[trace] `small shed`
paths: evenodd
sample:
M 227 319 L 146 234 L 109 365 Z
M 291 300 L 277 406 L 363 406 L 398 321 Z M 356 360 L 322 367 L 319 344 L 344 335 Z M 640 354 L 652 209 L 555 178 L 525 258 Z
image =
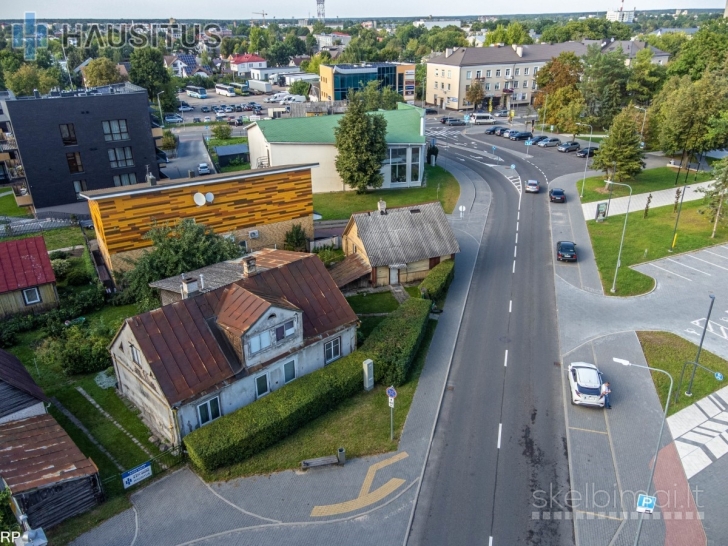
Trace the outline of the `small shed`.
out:
M 35 382 L 23 364 L 13 355 L 0 349 L 0 424 L 7 422 L 26 418 L 36 415 L 46 414 L 45 404 L 48 400 L 42 390 Z
M 234 144 L 236 145 L 220 146 L 215 147 L 215 153 L 217 154 L 220 167 L 224 167 L 236 160 L 242 163 L 250 163 L 250 154 L 248 144 Z
M 56 289 L 56 281 L 43 236 L 38 236 L 25 239 L 4 242 L 0 242 L 0 318 L 20 314 L 27 314 L 33 312 L 43 312 L 58 305 L 58 297 Z
M 94 507 L 104 500 L 96 465 L 80 451 L 69 436 L 51 415 L 46 414 L 0 424 L 0 487 L 10 489 L 15 515 L 25 514 L 32 529 L 42 527 L 47 529 Z

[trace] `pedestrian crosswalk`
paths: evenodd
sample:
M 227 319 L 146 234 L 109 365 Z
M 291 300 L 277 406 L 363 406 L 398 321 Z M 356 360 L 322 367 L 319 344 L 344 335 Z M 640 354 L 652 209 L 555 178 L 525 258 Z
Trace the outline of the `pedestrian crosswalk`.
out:
M 426 129 L 426 136 L 431 136 L 450 137 L 461 136 L 461 131 L 449 129 Z

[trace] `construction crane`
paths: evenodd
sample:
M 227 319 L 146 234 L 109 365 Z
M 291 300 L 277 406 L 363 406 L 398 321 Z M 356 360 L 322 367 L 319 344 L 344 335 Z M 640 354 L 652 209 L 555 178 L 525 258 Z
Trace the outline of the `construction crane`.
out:
M 260 12 L 253 12 L 253 14 L 260 15 L 262 16 L 264 26 L 266 23 L 265 17 L 269 14 L 268 13 L 264 11 Z

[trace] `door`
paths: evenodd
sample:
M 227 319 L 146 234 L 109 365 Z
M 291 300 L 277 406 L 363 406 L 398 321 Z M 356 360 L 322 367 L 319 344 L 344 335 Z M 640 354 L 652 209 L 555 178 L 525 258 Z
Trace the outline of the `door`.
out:
M 399 284 L 399 269 L 395 268 L 390 268 L 390 285 L 394 285 Z

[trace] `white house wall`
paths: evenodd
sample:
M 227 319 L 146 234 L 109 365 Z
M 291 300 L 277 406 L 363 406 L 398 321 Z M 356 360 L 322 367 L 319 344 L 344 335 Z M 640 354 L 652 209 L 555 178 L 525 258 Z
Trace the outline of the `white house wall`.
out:
M 245 366 L 249 368 L 271 360 L 302 345 L 303 339 L 302 312 L 272 306 L 259 320 L 250 327 L 243 337 L 243 344 L 245 356 Z M 270 332 L 272 345 L 253 355 L 250 352 L 250 339 L 266 330 Z M 287 321 L 292 319 L 295 321 L 295 333 L 277 343 L 275 341 L 275 328 L 282 325 Z M 273 314 L 274 318 L 268 319 Z

